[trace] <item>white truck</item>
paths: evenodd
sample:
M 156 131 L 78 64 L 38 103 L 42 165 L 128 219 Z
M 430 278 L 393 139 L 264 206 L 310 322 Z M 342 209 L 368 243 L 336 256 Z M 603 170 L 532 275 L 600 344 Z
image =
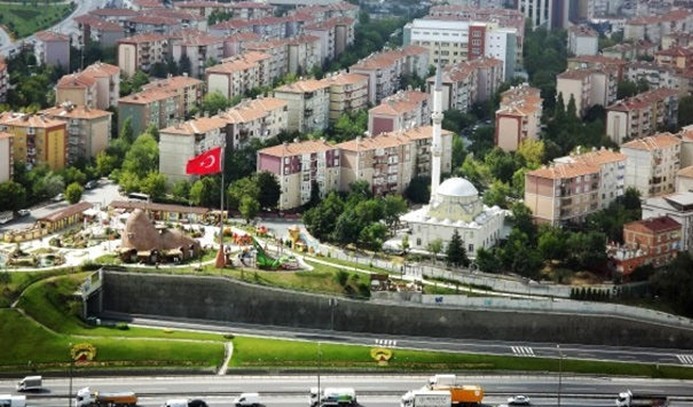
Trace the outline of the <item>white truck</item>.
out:
M 626 390 L 628 391 L 619 393 L 618 397 L 615 403 L 616 407 L 667 407 L 669 404 L 669 400 L 667 396 L 663 395 L 636 393 Z
M 40 391 L 42 388 L 42 376 L 27 376 L 18 382 L 16 386 L 16 390 L 20 392 L 27 391 Z
M 356 393 L 354 388 L 327 388 L 323 388 L 319 393 L 317 388 L 310 388 L 310 407 L 330 407 L 337 406 L 341 407 L 348 406 L 356 406 L 357 402 Z
M 261 406 L 262 404 L 261 399 L 259 393 L 243 393 L 233 400 L 233 404 L 237 407 L 249 407 L 247 406 L 254 407 Z
M 162 407 L 208 407 L 207 403 L 203 400 L 199 399 L 170 399 L 165 402 Z
M 455 374 L 437 374 L 430 377 L 428 383 L 429 388 L 438 387 L 436 386 L 443 387 L 451 387 L 456 385 L 457 379 Z
M 6 394 L 2 394 L 4 395 L 0 395 L 0 407 L 26 407 L 26 396 L 21 395 L 21 396 Z
M 424 388 L 423 389 L 410 391 L 403 395 L 400 403 L 400 407 L 450 407 L 452 403 L 451 395 L 450 391 L 442 390 L 431 390 Z

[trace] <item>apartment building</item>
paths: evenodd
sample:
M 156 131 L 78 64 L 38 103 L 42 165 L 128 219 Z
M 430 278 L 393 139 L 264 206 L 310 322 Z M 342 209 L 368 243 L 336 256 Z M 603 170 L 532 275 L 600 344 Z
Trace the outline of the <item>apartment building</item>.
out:
M 665 216 L 660 216 L 627 223 L 623 227 L 624 246 L 639 251 L 641 255 L 637 256 L 639 265 L 650 264 L 657 268 L 667 264 L 673 260 L 682 249 L 682 225 L 671 217 Z
M 245 43 L 249 43 L 261 41 L 262 37 L 257 34 L 250 32 L 246 33 L 226 34 L 213 34 L 215 35 L 224 36 L 224 57 L 225 59 L 241 53 L 243 52 L 243 47 Z
M 181 59 L 185 56 L 190 60 L 190 76 L 197 78 L 203 78 L 206 66 L 211 62 L 212 63 L 219 61 L 223 58 L 224 50 L 224 41 L 223 37 L 219 37 L 195 30 L 185 30 L 172 36 L 171 43 L 172 59 L 180 63 Z
M 70 40 L 69 36 L 55 32 L 49 31 L 42 31 L 36 34 L 35 33 L 34 51 L 38 65 L 44 64 L 69 69 L 70 61 Z
M 88 42 L 98 43 L 103 47 L 111 47 L 116 46 L 118 41 L 125 38 L 125 29 L 118 23 L 107 21 L 89 14 L 74 17 L 75 24 L 76 22 L 78 29 L 81 34 L 81 38 L 84 43 L 90 43 Z
M 80 159 L 90 159 L 95 158 L 98 153 L 103 151 L 107 148 L 111 135 L 112 113 L 104 110 L 94 109 L 87 106 L 77 106 L 69 103 L 65 103 L 60 106 L 43 110 L 40 113 L 51 119 L 63 121 L 67 124 L 67 159 L 69 164 L 73 164 Z
M 315 67 L 321 67 L 322 55 L 321 53 L 320 38 L 312 35 L 299 35 L 286 39 L 287 53 L 287 72 L 293 74 L 302 74 L 310 71 Z
M 13 135 L 5 132 L 0 132 L 0 184 L 14 179 L 13 178 L 14 158 Z
M 665 50 L 672 47 L 689 47 L 693 45 L 693 32 L 674 31 L 664 35 L 661 41 L 661 49 Z
M 159 133 L 159 172 L 165 175 L 170 183 L 182 180 L 193 180 L 196 176 L 186 174 L 186 163 L 192 158 L 214 147 L 221 146 L 226 136 L 226 130 L 227 122 L 218 116 L 197 118 L 186 122 L 173 124 L 161 129 Z
M 270 55 L 269 74 L 270 81 L 272 82 L 285 76 L 288 72 L 289 51 L 287 47 L 287 40 L 274 40 L 265 40 L 257 42 L 248 42 L 243 44 L 242 48 L 243 52 L 247 52 L 251 51 Z
M 665 216 L 672 218 L 682 226 L 681 241 L 681 250 L 693 251 L 693 192 L 680 192 L 667 195 L 648 198 L 642 201 L 642 218 L 646 219 Z
M 661 15 L 652 15 L 637 17 L 627 20 L 624 29 L 624 40 L 648 40 L 654 43 L 660 43 L 663 37 L 669 33 L 678 31 L 683 32 L 689 32 L 693 31 L 693 11 L 682 9 L 676 9 Z
M 589 27 L 582 25 L 573 25 L 568 30 L 568 52 L 575 56 L 584 55 L 598 55 L 598 33 Z
M 262 149 L 257 152 L 257 172 L 267 171 L 276 175 L 280 185 L 279 210 L 287 210 L 297 208 L 309 202 L 313 193 L 313 188 L 317 188 L 320 198 L 324 198 L 332 191 L 338 190 L 340 185 L 340 149 L 322 139 L 291 143 L 286 142 L 280 145 Z
M 518 10 L 524 14 L 526 18 L 530 20 L 533 28 L 544 27 L 547 29 L 564 28 L 568 26 L 569 9 L 570 3 L 564 0 L 516 0 L 515 3 Z
M 429 100 L 429 94 L 423 92 L 412 90 L 401 91 L 384 99 L 381 104 L 369 110 L 368 129 L 369 134 L 375 136 L 383 133 L 400 132 L 409 129 L 428 125 L 431 121 L 431 104 Z
M 501 100 L 500 107 L 495 114 L 495 128 L 494 141 L 495 145 L 506 151 L 516 151 L 522 142 L 527 139 L 538 139 L 539 133 L 541 128 L 542 100 L 539 89 L 531 87 L 526 83 L 509 89 L 501 94 Z
M 475 69 L 467 62 L 463 62 L 453 65 L 448 65 L 441 69 L 442 103 L 442 110 L 445 111 L 452 109 L 462 112 L 469 112 L 474 102 L 477 98 L 478 76 Z M 435 83 L 435 75 L 427 79 L 427 87 L 429 90 L 433 88 Z
M 328 74 L 322 81 L 328 85 L 329 99 L 329 123 L 335 123 L 343 114 L 354 112 L 366 108 L 368 104 L 368 77 L 359 74 L 342 72 L 340 73 Z
M 676 175 L 681 168 L 680 159 L 682 140 L 669 133 L 661 133 L 656 135 L 631 141 L 621 146 L 621 152 L 627 157 L 625 182 L 626 186 L 636 188 L 639 192 L 641 197 L 645 198 L 673 193 L 675 189 Z
M 410 45 L 399 49 L 377 53 L 361 60 L 349 68 L 349 72 L 365 75 L 369 78 L 369 102 L 374 105 L 379 104 L 384 98 L 393 94 L 399 89 L 402 77 L 406 75 L 423 78 L 427 76 L 429 67 L 428 50 L 418 46 Z
M 173 125 L 177 122 L 184 119 L 183 107 L 177 94 L 171 90 L 164 90 L 152 89 L 127 96 L 119 99 L 118 106 L 118 130 L 120 132 L 126 119 L 130 119 L 134 134 L 138 135 L 145 131 L 149 125 L 154 125 L 158 130 Z
M 277 136 L 283 131 L 288 130 L 289 106 L 287 102 L 280 99 L 267 97 L 244 101 L 224 112 L 219 113 L 218 116 L 227 122 L 227 127 L 226 133 L 227 139 L 227 146 L 234 148 L 239 148 L 245 146 L 252 139 L 258 139 L 263 142 Z
M 7 99 L 7 95 L 9 84 L 9 73 L 7 64 L 4 59 L 0 56 L 0 103 L 4 103 Z
M 581 56 L 568 58 L 567 68 L 568 70 L 589 68 L 592 69 L 601 69 L 605 67 L 616 69 L 618 82 L 622 80 L 628 62 L 620 59 L 605 57 L 601 55 L 583 55 Z
M 649 89 L 669 88 L 677 90 L 681 98 L 688 94 L 688 89 L 679 71 L 672 67 L 660 65 L 656 63 L 643 61 L 629 62 L 624 72 L 624 79 L 637 83 L 644 81 L 648 84 Z
M 117 106 L 117 102 L 120 95 L 120 70 L 118 66 L 97 62 L 78 72 L 63 76 L 58 82 L 55 89 L 56 95 L 56 103 L 60 104 L 68 102 L 75 105 L 80 105 L 103 110 Z
M 13 157 L 15 161 L 21 161 L 30 166 L 45 164 L 52 170 L 59 170 L 64 168 L 67 162 L 67 127 L 66 122 L 49 118 L 44 115 L 39 115 L 8 112 L 0 114 L 0 132 L 12 133 L 13 139 Z
M 642 40 L 631 42 L 621 43 L 602 49 L 601 54 L 603 56 L 609 58 L 621 59 L 627 61 L 636 61 L 641 58 L 646 58 L 653 57 L 658 48 L 658 45 L 649 41 Z
M 655 53 L 655 60 L 657 64 L 664 66 L 669 66 L 681 70 L 685 70 L 693 67 L 693 47 L 685 47 L 676 46 L 663 50 L 659 51 Z
M 288 102 L 288 130 L 307 133 L 326 129 L 328 125 L 330 105 L 329 83 L 324 81 L 312 79 L 300 80 L 294 83 L 282 86 L 274 90 L 274 97 Z
M 235 97 L 244 95 L 252 89 L 263 86 L 271 86 L 270 73 L 270 67 L 271 57 L 267 54 L 251 51 L 238 54 L 229 58 L 224 59 L 222 63 L 206 69 L 206 82 L 208 92 L 218 92 L 230 99 Z
M 303 30 L 306 34 L 314 36 L 319 38 L 322 58 L 321 63 L 331 61 L 340 56 L 354 41 L 355 28 L 356 20 L 348 17 L 335 17 L 330 19 L 316 22 L 304 25 Z
M 619 101 L 607 107 L 607 115 L 606 132 L 608 137 L 617 144 L 622 144 L 625 140 L 645 137 L 653 134 L 659 130 L 675 126 L 677 122 L 678 108 L 678 92 L 672 89 L 662 88 L 641 93 L 633 97 Z
M 417 19 L 405 26 L 404 45 L 411 44 L 421 46 L 428 49 L 430 63 L 440 63 L 445 66 L 475 59 L 486 56 L 503 61 L 503 80 L 513 78 L 517 60 L 516 51 L 518 31 L 512 27 L 501 27 L 498 23 L 465 21 L 456 19 L 452 20 L 426 18 L 424 19 Z
M 693 166 L 688 166 L 683 168 L 677 173 L 676 178 L 676 184 L 675 188 L 676 192 L 693 192 Z
M 140 34 L 118 41 L 117 51 L 118 59 L 118 67 L 127 77 L 131 77 L 138 69 L 148 73 L 153 64 L 165 62 L 170 53 L 169 42 L 169 37 L 165 35 L 152 33 L 148 34 Z
M 230 10 L 233 14 L 234 19 L 239 19 L 243 20 L 254 19 L 265 17 L 272 16 L 275 8 L 268 4 L 250 1 L 237 1 L 239 2 L 227 3 L 227 10 Z
M 676 135 L 681 139 L 682 143 L 681 150 L 681 166 L 682 168 L 690 166 L 693 166 L 693 125 L 689 125 L 682 128 L 682 130 Z
M 571 98 L 575 100 L 576 114 L 580 117 L 584 117 L 591 107 L 596 105 L 609 106 L 615 102 L 617 98 L 617 74 L 614 68 L 605 67 L 600 69 L 575 69 L 565 71 L 557 76 L 556 94 L 562 95 L 566 110 Z
M 402 194 L 413 178 L 420 175 L 424 176 L 431 173 L 431 150 L 433 129 L 430 125 L 367 137 L 358 137 L 354 140 L 347 141 L 336 145 L 340 149 L 341 160 L 340 190 L 346 191 L 353 182 L 364 180 L 368 182 L 374 195 L 383 195 L 391 193 Z M 441 173 L 449 172 L 451 168 L 452 132 L 442 131 L 442 142 Z
M 170 76 L 164 79 L 156 80 L 142 86 L 142 92 L 146 92 L 155 90 L 167 92 L 171 92 L 176 96 L 177 100 L 176 104 L 179 108 L 179 118 L 189 117 L 194 110 L 203 102 L 204 82 L 194 78 L 188 77 L 186 73 L 180 76 Z

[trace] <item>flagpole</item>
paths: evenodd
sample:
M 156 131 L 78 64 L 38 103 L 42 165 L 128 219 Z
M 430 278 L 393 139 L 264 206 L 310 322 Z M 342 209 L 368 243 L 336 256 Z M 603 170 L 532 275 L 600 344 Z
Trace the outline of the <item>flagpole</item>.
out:
M 220 214 L 219 248 L 217 255 L 215 264 L 216 268 L 221 269 L 225 268 L 226 262 L 226 257 L 224 251 L 224 246 L 223 242 L 224 236 L 224 200 L 225 190 L 224 186 L 225 154 L 225 148 L 226 142 L 225 137 L 222 133 L 221 150 L 220 156 L 221 166 L 221 181 Z

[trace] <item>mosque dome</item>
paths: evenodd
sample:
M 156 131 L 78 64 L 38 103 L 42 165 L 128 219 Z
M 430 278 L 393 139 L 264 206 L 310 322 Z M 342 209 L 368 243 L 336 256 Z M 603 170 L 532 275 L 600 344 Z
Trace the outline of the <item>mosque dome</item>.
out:
M 456 177 L 454 178 L 450 178 L 441 183 L 435 192 L 440 195 L 452 197 L 478 197 L 478 191 L 471 182 L 463 178 Z

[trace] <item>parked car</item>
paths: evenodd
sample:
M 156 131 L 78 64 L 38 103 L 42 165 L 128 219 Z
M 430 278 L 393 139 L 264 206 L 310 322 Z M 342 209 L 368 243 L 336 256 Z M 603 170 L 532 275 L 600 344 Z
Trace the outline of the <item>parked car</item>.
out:
M 508 404 L 511 405 L 522 405 L 527 406 L 531 404 L 530 398 L 526 396 L 522 395 L 518 395 L 508 398 Z
M 64 200 L 65 198 L 64 194 L 62 193 L 59 194 L 52 198 L 50 199 L 54 202 L 60 202 Z
M 98 185 L 98 181 L 94 180 L 89 180 L 85 185 L 85 189 L 91 190 L 92 189 L 96 188 Z
M 17 211 L 18 215 L 21 217 L 29 216 L 31 213 L 32 212 L 28 209 L 21 209 Z

